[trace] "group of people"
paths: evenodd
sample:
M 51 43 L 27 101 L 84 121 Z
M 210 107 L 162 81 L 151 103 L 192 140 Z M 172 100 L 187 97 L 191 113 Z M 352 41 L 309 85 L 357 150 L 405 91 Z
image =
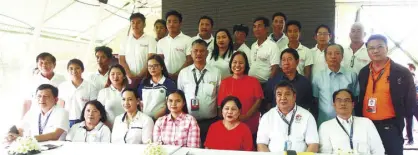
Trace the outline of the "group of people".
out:
M 268 34 L 270 23 L 269 18 L 257 17 L 253 22 L 253 33 L 257 40 L 249 47 L 244 43 L 250 29 L 242 24 L 233 26 L 234 41 L 228 29 L 220 29 L 212 36 L 213 19 L 208 16 L 202 16 L 198 22 L 199 33 L 193 38 L 181 33 L 182 15 L 176 11 L 168 11 L 165 16 L 165 20 L 157 20 L 154 25 L 157 38 L 144 34 L 145 16 L 140 13 L 135 13 L 130 16 L 132 32 L 122 45 L 119 54 L 119 64 L 110 65 L 112 57 L 112 49 L 102 46 L 95 49 L 98 68 L 97 72 L 83 77 L 84 65 L 78 58 L 68 61 L 67 70 L 70 76 L 68 80 L 53 71 L 56 64 L 56 58 L 49 53 L 40 53 L 36 59 L 39 71 L 32 78 L 32 85 L 24 103 L 24 115 L 21 123 L 7 135 L 6 140 L 11 142 L 17 137 L 25 135 L 34 136 L 39 141 L 56 140 L 145 144 L 149 142 L 188 147 L 197 147 L 213 149 L 278 152 L 284 151 L 335 153 L 342 151 L 381 155 L 403 155 L 403 138 L 404 118 L 411 118 L 416 108 L 416 90 L 411 72 L 388 57 L 387 39 L 381 35 L 373 35 L 364 42 L 365 32 L 361 23 L 354 23 L 350 31 L 351 45 L 347 48 L 330 42 L 332 35 L 331 29 L 326 25 L 319 25 L 315 32 L 316 46 L 310 49 L 302 45 L 299 41 L 302 24 L 295 20 L 287 20 L 286 14 L 279 12 L 272 15 L 272 34 Z

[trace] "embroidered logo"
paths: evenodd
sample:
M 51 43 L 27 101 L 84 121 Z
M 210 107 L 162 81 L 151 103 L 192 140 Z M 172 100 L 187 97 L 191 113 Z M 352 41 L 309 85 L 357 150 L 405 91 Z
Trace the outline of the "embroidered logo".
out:
M 140 47 L 148 47 L 150 45 L 146 44 L 140 44 Z
M 184 49 L 180 48 L 175 48 L 176 51 L 180 52 L 184 52 Z
M 300 123 L 300 122 L 302 118 L 303 117 L 299 114 L 297 114 L 295 118 L 296 122 L 296 123 Z

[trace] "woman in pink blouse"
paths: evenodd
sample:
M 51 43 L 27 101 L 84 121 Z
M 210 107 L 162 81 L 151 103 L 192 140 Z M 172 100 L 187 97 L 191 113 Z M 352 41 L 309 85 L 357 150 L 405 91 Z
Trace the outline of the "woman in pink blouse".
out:
M 160 143 L 164 145 L 173 145 L 185 147 L 189 147 L 200 148 L 200 129 L 195 118 L 188 114 L 184 92 L 180 90 L 175 90 L 177 91 L 170 92 L 167 98 L 167 107 L 170 113 L 166 115 L 159 118 L 156 122 L 154 126 L 153 135 L 153 141 Z

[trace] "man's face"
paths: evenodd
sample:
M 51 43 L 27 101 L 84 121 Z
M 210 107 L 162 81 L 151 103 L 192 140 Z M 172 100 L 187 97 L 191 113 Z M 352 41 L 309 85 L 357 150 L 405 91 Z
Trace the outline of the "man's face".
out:
M 253 31 L 254 35 L 257 39 L 261 39 L 265 37 L 266 35 L 267 37 L 267 28 L 266 28 L 264 23 L 263 20 L 260 20 L 256 21 L 253 25 Z
M 50 59 L 52 58 L 46 57 L 44 58 L 42 58 L 38 59 L 38 60 L 37 64 L 38 68 L 42 74 L 52 73 L 54 68 L 55 68 L 55 63 Z
M 374 61 L 378 61 L 385 60 L 387 57 L 388 52 L 388 48 L 384 41 L 379 39 L 375 39 L 377 40 L 372 40 L 367 44 L 367 48 L 368 54 L 371 60 Z
M 131 20 L 131 26 L 134 33 L 137 34 L 142 33 L 144 28 L 145 28 L 145 24 L 144 21 L 143 21 L 139 18 L 135 18 Z
M 294 106 L 296 101 L 296 94 L 288 87 L 280 87 L 276 89 L 276 103 L 280 109 L 289 109 L 289 108 Z
M 209 19 L 201 19 L 199 23 L 199 34 L 203 36 L 210 36 L 210 35 L 212 32 L 212 27 L 211 23 Z
M 97 51 L 95 55 L 96 55 L 96 60 L 100 68 L 104 68 L 109 66 L 110 64 L 110 60 L 105 54 L 103 51 Z
M 317 44 L 322 45 L 328 44 L 331 38 L 331 34 L 329 32 L 327 28 L 321 27 L 320 29 L 319 27 L 317 34 L 315 35 L 315 39 L 317 42 Z
M 56 97 L 54 97 L 51 89 L 45 89 L 41 90 L 38 90 L 36 94 L 37 94 L 37 98 L 39 106 L 43 109 L 49 109 L 53 107 L 57 101 L 59 99 Z
M 236 31 L 234 32 L 235 42 L 237 44 L 241 44 L 245 42 L 246 36 L 245 32 L 240 31 Z
M 203 45 L 199 44 L 194 44 L 192 47 L 192 56 L 193 62 L 198 63 L 196 62 L 201 63 L 206 61 L 206 58 L 208 54 L 207 48 Z
M 154 27 L 154 30 L 156 34 L 157 38 L 164 38 L 162 37 L 166 36 L 167 32 L 167 27 L 166 27 L 162 24 L 161 23 L 157 23 Z
M 273 28 L 273 32 L 279 34 L 277 33 L 282 33 L 284 28 L 285 22 L 285 21 L 284 17 L 280 16 L 275 16 L 273 20 L 272 27 Z
M 295 25 L 289 25 L 287 29 L 287 33 L 286 33 L 288 37 L 290 42 L 299 42 L 300 32 L 299 27 Z
M 343 58 L 343 55 L 340 48 L 338 46 L 334 45 L 332 46 L 327 47 L 327 51 L 325 57 L 326 61 L 329 66 L 336 66 L 340 65 L 341 62 Z
M 167 28 L 170 34 L 171 33 L 179 33 L 180 31 L 181 23 L 178 17 L 174 15 L 171 15 L 167 17 Z
M 360 25 L 353 25 L 350 31 L 350 34 L 349 35 L 352 42 L 363 42 L 363 40 L 365 36 L 364 28 Z
M 295 71 L 296 71 L 298 64 L 299 61 L 295 59 L 295 58 L 291 53 L 287 53 L 287 52 L 283 54 L 281 60 L 282 69 L 284 73 L 289 73 Z
M 351 97 L 349 93 L 345 91 L 341 91 L 341 92 L 337 94 L 335 99 L 334 104 L 333 104 L 336 111 L 337 115 L 350 115 L 352 114 L 353 106 L 354 102 L 353 102 Z

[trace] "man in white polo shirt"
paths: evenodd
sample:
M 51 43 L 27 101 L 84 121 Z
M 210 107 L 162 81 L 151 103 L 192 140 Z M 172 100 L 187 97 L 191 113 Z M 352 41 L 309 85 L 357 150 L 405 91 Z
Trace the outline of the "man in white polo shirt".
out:
M 350 90 L 346 89 L 340 89 L 333 93 L 333 105 L 337 114 L 337 117 L 323 123 L 322 124 L 319 129 L 320 141 L 320 152 L 323 153 L 337 154 L 340 153 L 345 154 L 350 152 L 356 154 L 384 155 L 385 151 L 382 141 L 376 128 L 372 121 L 369 118 L 352 116 L 352 112 L 354 107 L 354 98 L 353 94 Z
M 56 87 L 58 87 L 61 83 L 65 81 L 65 77 L 62 75 L 55 73 L 54 70 L 56 63 L 56 59 L 52 54 L 48 53 L 44 52 L 46 53 L 40 53 L 36 58 L 37 67 L 39 71 L 38 73 L 34 74 L 34 76 L 30 78 L 28 86 L 26 89 L 28 90 L 25 96 L 23 107 L 23 110 L 22 117 L 31 109 L 37 109 L 40 107 L 35 103 L 37 103 L 36 96 L 36 89 L 42 84 L 50 84 Z
M 359 75 L 360 70 L 365 66 L 371 61 L 369 56 L 368 55 L 367 49 L 363 40 L 366 35 L 365 31 L 364 30 L 364 26 L 360 23 L 354 23 L 351 28 L 350 32 L 350 36 L 351 42 L 349 47 L 345 49 L 345 53 L 343 62 L 345 67 L 346 66 L 350 68 Z
M 131 85 L 136 87 L 145 75 L 147 71 L 146 66 L 147 58 L 151 55 L 156 53 L 156 41 L 154 37 L 144 34 L 144 29 L 146 25 L 146 19 L 144 15 L 140 13 L 133 13 L 130 18 L 133 35 L 129 35 L 125 41 L 121 45 L 121 50 L 119 54 L 120 55 L 119 59 L 119 63 L 123 66 L 126 72 L 128 77 L 131 81 L 130 82 Z
M 247 46 L 245 42 L 246 38 L 248 35 L 249 30 L 248 26 L 247 26 L 243 24 L 233 25 L 234 41 L 233 46 L 235 51 L 239 51 L 244 52 L 247 56 L 248 57 L 250 55 L 251 49 Z
M 280 54 L 279 50 L 277 46 L 274 42 L 267 38 L 268 33 L 269 21 L 266 17 L 257 17 L 253 23 L 253 33 L 257 40 L 256 42 L 252 44 L 251 49 L 251 53 L 248 57 L 251 65 L 249 72 L 249 75 L 254 77 L 258 79 L 261 83 L 265 83 L 268 79 L 273 77 L 276 73 L 279 67 L 280 58 Z
M 212 123 L 216 121 L 217 112 L 216 99 L 221 79 L 220 71 L 216 68 L 210 65 L 206 65 L 206 58 L 208 54 L 206 42 L 200 39 L 197 40 L 192 43 L 192 56 L 194 64 L 182 69 L 178 77 L 178 89 L 183 90 L 185 94 L 188 109 L 190 114 L 195 117 L 197 121 L 200 128 L 201 144 L 204 144 L 209 127 Z
M 286 33 L 289 40 L 289 44 L 284 48 L 291 48 L 297 50 L 299 55 L 299 63 L 297 69 L 298 73 L 304 76 L 309 79 L 311 78 L 311 72 L 313 61 L 312 54 L 311 50 L 300 43 L 299 39 L 301 34 L 302 26 L 300 22 L 295 20 L 291 20 L 286 23 Z M 282 52 L 285 49 L 281 49 Z
M 87 80 L 94 85 L 97 89 L 99 91 L 104 88 L 108 80 L 108 76 L 111 60 L 113 58 L 112 53 L 112 49 L 108 47 L 105 46 L 95 47 L 95 54 L 98 66 L 98 70 L 96 72 L 92 73 L 90 73 L 86 79 Z
M 312 79 L 314 76 L 314 75 L 327 68 L 327 64 L 325 58 L 324 52 L 330 43 L 330 39 L 332 38 L 332 33 L 331 29 L 326 25 L 322 24 L 318 26 L 315 31 L 315 37 L 314 37 L 317 43 L 311 50 L 312 52 L 313 63 L 311 77 Z
M 272 27 L 273 33 L 270 34 L 268 38 L 277 44 L 278 48 L 284 50 L 284 49 L 289 42 L 288 38 L 283 32 L 285 24 L 287 20 L 287 18 L 285 14 L 281 12 L 276 12 L 272 17 Z
M 303 108 L 296 105 L 296 90 L 290 82 L 286 81 L 283 81 L 275 86 L 275 93 L 277 106 L 271 109 L 266 113 L 263 116 L 260 121 L 257 136 L 257 150 L 260 152 L 279 152 L 292 150 L 298 152 L 317 152 L 318 150 L 319 139 L 315 119 L 311 113 Z
M 191 51 L 191 44 L 192 40 L 189 36 L 185 35 L 181 32 L 181 28 L 183 17 L 182 19 L 182 14 L 174 10 L 173 10 L 166 13 L 167 28 L 169 33 L 167 36 L 158 41 L 157 46 L 157 54 L 161 55 L 164 59 L 164 61 L 170 76 L 175 82 L 180 71 L 180 70 L 188 66 L 193 63 L 191 56 L 190 57 Z
M 212 34 L 212 30 L 214 23 L 213 19 L 210 17 L 205 15 L 205 16 L 200 17 L 198 24 L 198 29 L 199 33 L 194 37 L 192 37 L 192 39 L 193 41 L 199 39 L 201 39 L 205 41 L 208 45 L 208 51 L 211 52 L 214 48 L 214 38 Z
M 26 113 L 22 121 L 16 125 L 18 131 L 9 132 L 6 138 L 7 141 L 10 142 L 14 141 L 17 137 L 24 136 L 34 136 L 36 140 L 40 142 L 47 141 L 64 140 L 65 136 L 69 129 L 68 112 L 62 108 L 56 105 L 58 94 L 58 89 L 50 84 L 42 84 L 37 88 L 36 93 L 37 102 L 39 107 L 38 109 L 33 109 Z

